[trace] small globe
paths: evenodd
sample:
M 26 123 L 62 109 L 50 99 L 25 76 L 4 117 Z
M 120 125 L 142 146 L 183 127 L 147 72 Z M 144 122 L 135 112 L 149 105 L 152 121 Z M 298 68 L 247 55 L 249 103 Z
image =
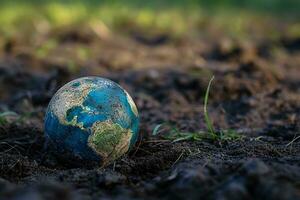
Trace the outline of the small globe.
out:
M 84 77 L 72 81 L 60 88 L 52 98 L 47 109 L 45 119 L 45 133 L 47 143 L 54 147 L 60 154 L 69 155 L 73 158 L 77 158 L 91 161 L 95 161 L 101 165 L 106 165 L 112 162 L 127 152 L 136 142 L 138 135 L 139 116 L 136 106 L 129 94 L 118 84 L 108 79 L 97 77 Z

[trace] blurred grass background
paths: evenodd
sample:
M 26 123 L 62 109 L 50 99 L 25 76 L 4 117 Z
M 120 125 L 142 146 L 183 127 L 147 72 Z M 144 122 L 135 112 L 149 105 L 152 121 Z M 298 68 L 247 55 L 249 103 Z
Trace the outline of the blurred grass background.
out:
M 22 33 L 33 32 L 45 32 L 50 29 L 68 26 L 77 24 L 104 25 L 109 29 L 120 31 L 125 33 L 132 30 L 138 30 L 147 33 L 167 33 L 176 37 L 201 31 L 208 28 L 212 23 L 216 31 L 221 30 L 230 35 L 241 37 L 245 37 L 251 35 L 251 27 L 254 25 L 271 38 L 277 37 L 276 30 L 283 24 L 274 27 L 274 19 L 290 23 L 285 33 L 294 36 L 300 35 L 300 0 L 185 0 L 167 0 L 163 1 L 155 0 L 149 1 L 127 0 L 104 0 L 100 1 L 94 0 L 68 0 L 62 1 L 46 0 L 42 1 L 36 0 L 23 1 L 19 0 L 2 0 L 0 4 L 0 33 L 3 37 Z

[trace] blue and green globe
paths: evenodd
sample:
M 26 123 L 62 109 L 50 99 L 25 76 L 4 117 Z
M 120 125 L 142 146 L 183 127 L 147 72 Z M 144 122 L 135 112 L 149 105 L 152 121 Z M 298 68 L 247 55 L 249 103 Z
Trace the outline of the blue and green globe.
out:
M 46 140 L 60 153 L 73 156 L 84 160 L 95 161 L 101 165 L 106 165 L 112 162 L 127 152 L 135 143 L 138 137 L 139 118 L 137 108 L 129 94 L 118 84 L 108 79 L 97 77 L 84 77 L 72 81 L 60 88 L 52 98 L 47 109 L 45 119 L 45 128 Z

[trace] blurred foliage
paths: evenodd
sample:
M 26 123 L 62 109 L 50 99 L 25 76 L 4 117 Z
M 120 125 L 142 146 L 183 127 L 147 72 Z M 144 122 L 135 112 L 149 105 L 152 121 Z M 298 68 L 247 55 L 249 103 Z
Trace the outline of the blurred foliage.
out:
M 261 28 L 264 29 L 269 22 L 270 17 L 279 17 L 295 22 L 290 32 L 294 34 L 299 34 L 299 22 L 296 20 L 299 18 L 300 0 L 198 0 L 167 0 L 163 1 L 155 0 L 151 1 L 125 0 L 87 0 L 83 1 L 75 0 L 56 1 L 50 0 L 41 1 L 37 0 L 30 0 L 25 2 L 20 0 L 2 0 L 0 3 L 0 33 L 5 36 L 20 32 L 25 33 L 33 30 L 37 32 L 47 32 L 50 28 L 54 28 L 73 24 L 88 23 L 99 23 L 99 21 L 110 29 L 116 29 L 125 32 L 129 30 L 134 29 L 152 32 L 158 31 L 171 33 L 175 36 L 201 29 L 208 24 L 214 24 L 217 28 L 225 30 L 230 33 L 243 36 L 248 33 L 253 23 L 261 22 Z M 268 34 L 273 34 L 272 30 Z

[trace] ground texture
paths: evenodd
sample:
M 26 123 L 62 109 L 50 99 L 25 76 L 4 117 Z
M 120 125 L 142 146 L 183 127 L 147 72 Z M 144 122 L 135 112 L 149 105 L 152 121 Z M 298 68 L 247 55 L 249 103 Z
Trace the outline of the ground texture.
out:
M 172 38 L 165 34 L 158 34 L 145 37 L 137 32 L 124 35 L 95 31 L 84 27 L 80 29 L 70 28 L 53 31 L 29 41 L 21 37 L 1 39 L 0 86 L 0 111 L 12 111 L 19 114 L 2 117 L 0 128 L 0 199 L 96 199 L 100 198 L 113 199 L 300 199 L 300 38 L 280 36 L 275 40 L 269 40 L 263 37 L 256 37 L 243 41 L 217 35 L 203 35 L 179 38 Z M 133 150 L 110 166 L 103 168 L 76 165 L 65 158 L 57 157 L 47 150 L 44 144 L 43 127 L 43 119 L 48 102 L 56 90 L 71 79 L 88 75 L 96 75 L 109 78 L 121 84 L 131 95 L 137 104 L 141 118 L 140 139 Z M 216 130 L 234 129 L 243 137 L 232 141 L 190 140 L 175 142 L 166 137 L 170 130 L 162 128 L 158 135 L 152 136 L 153 129 L 159 124 L 167 122 L 180 131 L 193 133 L 206 130 L 203 112 L 203 98 L 208 82 L 213 74 L 215 78 L 211 90 L 208 109 Z

